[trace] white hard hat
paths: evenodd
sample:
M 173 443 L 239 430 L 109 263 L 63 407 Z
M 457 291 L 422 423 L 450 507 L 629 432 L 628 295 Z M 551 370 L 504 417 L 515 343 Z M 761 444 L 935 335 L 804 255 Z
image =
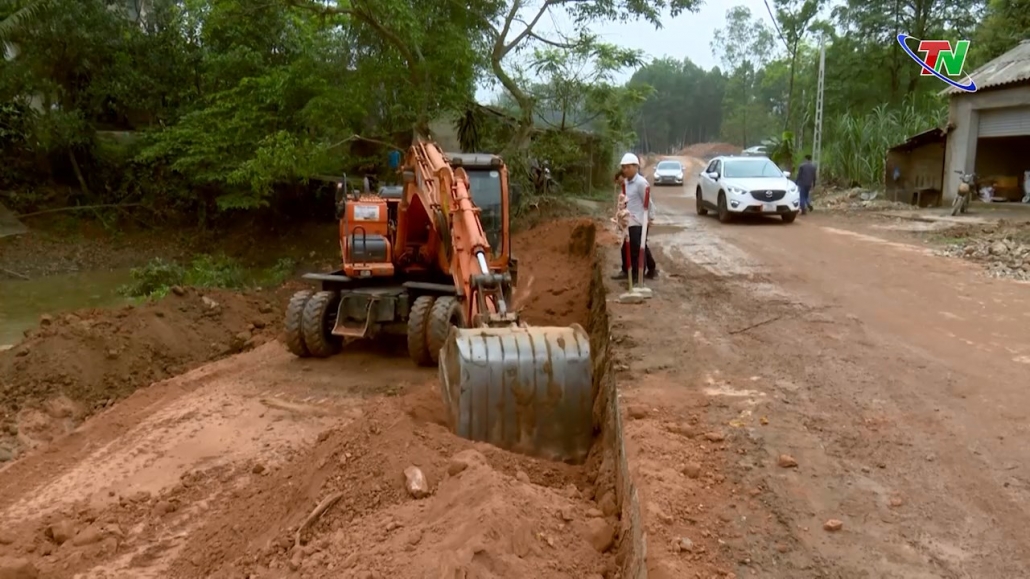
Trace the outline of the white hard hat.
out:
M 639 165 L 639 159 L 635 154 L 631 153 L 626 153 L 623 157 L 621 161 L 620 165 Z

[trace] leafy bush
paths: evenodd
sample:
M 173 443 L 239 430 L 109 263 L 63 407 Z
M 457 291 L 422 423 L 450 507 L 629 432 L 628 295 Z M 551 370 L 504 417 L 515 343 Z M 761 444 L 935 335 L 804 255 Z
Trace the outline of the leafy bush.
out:
M 185 286 L 215 288 L 242 288 L 246 281 L 245 270 L 238 262 L 224 255 L 213 256 L 205 255 L 195 257 L 188 267 L 156 258 L 145 265 L 131 270 L 132 282 L 120 288 L 121 294 L 132 297 L 162 297 L 174 286 Z
M 176 263 L 164 261 L 160 257 L 152 260 L 144 266 L 132 269 L 130 273 L 132 281 L 118 290 L 124 295 L 132 297 L 147 297 L 164 295 L 170 287 L 182 284 L 186 277 L 186 269 Z
M 278 286 L 283 284 L 293 276 L 297 265 L 293 258 L 285 257 L 278 260 L 275 265 L 266 270 L 261 277 L 261 283 L 266 286 Z

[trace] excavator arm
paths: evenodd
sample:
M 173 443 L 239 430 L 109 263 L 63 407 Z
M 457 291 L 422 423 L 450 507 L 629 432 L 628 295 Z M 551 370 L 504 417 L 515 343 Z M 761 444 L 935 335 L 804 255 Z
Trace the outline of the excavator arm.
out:
M 415 192 L 424 206 L 433 213 L 442 215 L 447 224 L 434 220 L 438 234 L 442 239 L 440 261 L 441 266 L 452 274 L 454 285 L 464 299 L 465 318 L 472 327 L 493 327 L 519 324 L 517 313 L 509 311 L 509 301 L 512 294 L 512 279 L 507 271 L 491 271 L 488 262 L 491 248 L 480 218 L 480 211 L 472 201 L 467 174 L 463 168 L 454 169 L 438 145 L 432 142 L 417 139 L 409 153 L 409 164 L 416 172 Z
M 442 396 L 455 434 L 468 439 L 486 442 L 502 448 L 561 461 L 583 462 L 593 443 L 593 387 L 589 337 L 581 326 L 559 327 L 528 327 L 510 308 L 512 281 L 509 271 L 490 270 L 488 258 L 492 251 L 470 192 L 470 179 L 463 167 L 454 168 L 437 144 L 419 140 L 410 148 L 404 179 L 412 194 L 404 197 L 409 204 L 421 203 L 434 217 L 430 220 L 439 245 L 438 263 L 442 270 L 450 272 L 464 309 L 464 327 L 452 325 L 439 351 L 438 362 Z

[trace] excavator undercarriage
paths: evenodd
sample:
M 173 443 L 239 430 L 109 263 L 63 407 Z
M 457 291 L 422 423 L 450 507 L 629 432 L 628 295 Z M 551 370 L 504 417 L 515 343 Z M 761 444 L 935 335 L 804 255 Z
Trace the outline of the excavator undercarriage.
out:
M 348 342 L 387 333 L 406 335 L 409 357 L 420 366 L 438 365 L 442 398 L 455 434 L 510 450 L 561 461 L 580 462 L 585 459 L 593 440 L 592 364 L 588 336 L 582 327 L 530 327 L 513 308 L 512 296 L 518 280 L 518 262 L 511 256 L 509 191 L 505 164 L 495 155 L 444 154 L 433 142 L 417 141 L 410 147 L 401 171 L 404 185 L 347 193 L 341 183 L 338 189 L 337 215 L 340 222 L 341 266 L 336 272 L 306 274 L 304 278 L 321 286 L 319 291 L 301 290 L 290 299 L 285 318 L 287 348 L 296 356 L 326 358 L 339 352 Z

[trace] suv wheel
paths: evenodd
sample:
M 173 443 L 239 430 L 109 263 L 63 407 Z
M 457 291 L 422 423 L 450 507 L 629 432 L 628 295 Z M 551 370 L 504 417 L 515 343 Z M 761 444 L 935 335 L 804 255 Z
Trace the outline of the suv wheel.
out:
M 721 223 L 728 223 L 731 221 L 732 217 L 728 210 L 726 198 L 724 192 L 720 191 L 718 198 L 718 218 Z
M 696 191 L 696 212 L 698 216 L 704 216 L 708 214 L 708 210 L 704 207 L 702 191 L 699 186 Z

